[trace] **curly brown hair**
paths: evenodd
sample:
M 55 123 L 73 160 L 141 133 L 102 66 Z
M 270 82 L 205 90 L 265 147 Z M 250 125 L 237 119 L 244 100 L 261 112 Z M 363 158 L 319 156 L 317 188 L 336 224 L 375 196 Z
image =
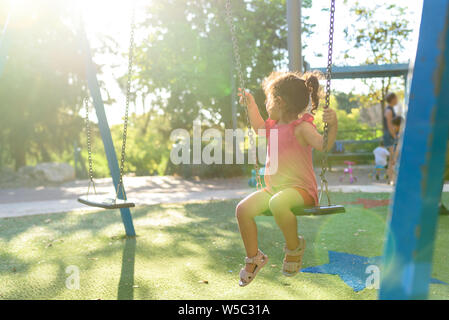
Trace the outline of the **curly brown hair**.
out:
M 302 74 L 295 72 L 273 72 L 263 81 L 262 86 L 266 96 L 272 95 L 275 98 L 280 97 L 286 102 L 286 112 L 293 116 L 297 116 L 305 111 L 312 98 L 312 106 L 311 113 L 314 114 L 319 105 L 321 94 L 321 88 L 318 80 L 322 78 L 322 74 L 316 71 Z

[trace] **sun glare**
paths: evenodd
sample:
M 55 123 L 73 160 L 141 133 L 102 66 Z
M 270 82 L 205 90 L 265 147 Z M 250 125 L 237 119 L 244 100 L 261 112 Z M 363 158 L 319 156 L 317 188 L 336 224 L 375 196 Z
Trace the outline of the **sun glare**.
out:
M 129 21 L 133 5 L 133 1 L 119 1 L 97 0 L 93 1 L 83 0 L 81 4 L 82 6 L 82 12 L 88 28 L 90 29 L 95 33 L 103 33 L 112 36 L 116 33 L 122 30 L 126 32 L 129 24 Z

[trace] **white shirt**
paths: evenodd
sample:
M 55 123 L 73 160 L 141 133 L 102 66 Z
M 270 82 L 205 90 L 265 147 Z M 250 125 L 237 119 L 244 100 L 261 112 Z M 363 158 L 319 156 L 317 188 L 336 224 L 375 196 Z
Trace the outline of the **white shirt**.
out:
M 388 150 L 384 147 L 383 147 L 380 146 L 375 149 L 374 149 L 373 153 L 375 157 L 375 162 L 376 166 L 385 166 L 388 164 L 387 157 L 391 155 L 390 154 Z

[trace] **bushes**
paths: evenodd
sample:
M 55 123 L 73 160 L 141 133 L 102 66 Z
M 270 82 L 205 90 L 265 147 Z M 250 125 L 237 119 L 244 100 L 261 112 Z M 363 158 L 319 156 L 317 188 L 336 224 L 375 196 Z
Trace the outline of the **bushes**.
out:
M 196 176 L 201 177 L 228 177 L 246 175 L 250 175 L 252 165 L 198 164 L 188 164 L 174 165 L 170 160 L 170 155 L 174 141 L 169 140 L 171 131 L 163 116 L 154 116 L 149 122 L 146 115 L 131 117 L 128 129 L 127 151 L 125 169 L 127 174 L 132 173 L 139 176 L 152 175 L 177 175 L 188 178 Z M 381 136 L 381 131 L 360 122 L 360 114 L 359 109 L 353 109 L 348 113 L 343 110 L 337 110 L 339 121 L 339 127 L 338 140 L 371 140 Z M 97 129 L 93 135 L 94 164 L 97 177 L 109 176 L 109 171 L 101 140 Z M 111 130 L 118 158 L 120 158 L 122 135 L 122 125 L 115 125 Z M 352 152 L 361 151 L 370 152 L 375 146 L 368 144 L 348 146 L 348 151 Z M 315 123 L 319 131 L 322 131 L 322 111 L 318 111 L 315 117 Z M 84 145 L 81 157 L 86 161 L 87 153 Z M 320 155 L 317 151 L 314 156 L 314 161 L 319 161 Z M 223 142 L 221 154 L 225 155 Z M 247 147 L 245 147 L 245 159 L 247 159 Z M 203 132 L 208 128 L 202 127 Z M 191 149 L 194 143 L 190 142 Z M 203 143 L 203 148 L 208 143 Z
M 338 119 L 338 131 L 337 140 L 372 140 L 378 138 L 382 136 L 382 132 L 381 128 L 374 128 L 365 123 L 362 123 L 360 119 L 360 109 L 352 109 L 350 114 L 343 110 L 336 110 Z M 322 131 L 323 126 L 322 117 L 322 110 L 319 110 L 315 116 L 315 123 L 319 131 Z

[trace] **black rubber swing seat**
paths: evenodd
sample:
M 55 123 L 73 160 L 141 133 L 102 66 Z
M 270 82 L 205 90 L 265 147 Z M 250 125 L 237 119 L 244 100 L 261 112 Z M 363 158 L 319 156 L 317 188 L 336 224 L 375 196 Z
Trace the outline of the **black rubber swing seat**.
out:
M 79 202 L 92 207 L 97 207 L 107 209 L 115 209 L 128 208 L 135 207 L 135 203 L 131 201 L 127 200 L 117 199 L 114 197 L 110 197 L 99 195 L 86 195 L 84 196 L 80 196 L 78 199 Z
M 331 205 L 329 206 L 324 206 L 308 207 L 304 208 L 304 207 L 293 208 L 292 211 L 296 216 L 319 216 L 337 214 L 346 212 L 344 206 L 340 205 Z M 268 210 L 262 215 L 271 216 L 272 216 L 272 212 Z

